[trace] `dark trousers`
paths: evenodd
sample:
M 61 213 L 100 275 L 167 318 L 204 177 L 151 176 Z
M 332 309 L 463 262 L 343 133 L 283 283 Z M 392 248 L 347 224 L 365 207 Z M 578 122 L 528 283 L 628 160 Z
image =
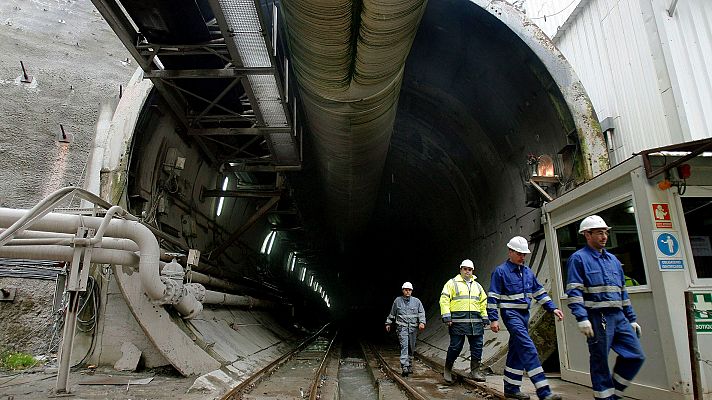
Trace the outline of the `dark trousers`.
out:
M 483 335 L 459 335 L 450 333 L 450 343 L 447 352 L 446 363 L 452 364 L 456 360 L 463 348 L 465 339 L 467 337 L 470 347 L 471 360 L 479 362 L 481 361 L 483 345 Z

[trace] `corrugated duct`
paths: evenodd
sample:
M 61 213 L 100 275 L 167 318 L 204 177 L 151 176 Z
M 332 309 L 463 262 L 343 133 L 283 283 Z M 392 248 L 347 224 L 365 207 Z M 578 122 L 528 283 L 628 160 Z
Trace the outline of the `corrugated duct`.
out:
M 281 3 L 288 34 L 291 59 L 295 74 L 302 90 L 301 97 L 314 143 L 328 204 L 326 210 L 330 222 L 343 234 L 356 233 L 368 220 L 373 209 L 393 127 L 405 62 L 426 5 L 425 0 L 379 1 L 307 0 L 288 0 Z

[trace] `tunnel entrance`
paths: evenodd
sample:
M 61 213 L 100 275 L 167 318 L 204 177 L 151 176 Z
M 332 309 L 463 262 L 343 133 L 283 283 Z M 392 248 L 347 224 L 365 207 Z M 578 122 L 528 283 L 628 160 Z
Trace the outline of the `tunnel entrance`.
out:
M 378 331 L 386 314 L 403 281 L 412 281 L 416 289 L 413 294 L 424 302 L 432 324 L 439 324 L 438 298 L 444 282 L 458 273 L 459 262 L 466 257 L 475 261 L 477 280 L 487 289 L 492 270 L 506 259 L 505 242 L 514 235 L 524 236 L 541 251 L 526 263 L 543 263 L 543 241 L 539 209 L 526 206 L 525 185 L 530 176 L 531 158 L 546 154 L 554 160 L 557 179 L 552 191 L 568 189 L 587 175 L 580 143 L 583 132 L 597 144 L 601 134 L 583 121 L 596 121 L 590 106 L 583 113 L 571 98 L 574 86 L 585 97 L 571 69 L 552 77 L 551 63 L 565 62 L 556 52 L 546 53 L 521 37 L 530 34 L 507 13 L 508 24 L 478 2 L 456 1 L 429 2 L 406 63 L 395 121 L 375 206 L 365 229 L 352 236 L 335 235 L 331 227 L 347 221 L 330 221 L 321 213 L 323 205 L 312 200 L 329 198 L 321 193 L 318 180 L 303 177 L 317 171 L 307 158 L 304 172 L 290 179 L 310 237 L 321 245 L 319 262 L 310 270 L 318 276 L 333 303 L 328 312 L 336 318 L 366 321 Z M 553 326 L 541 332 L 549 340 L 543 356 L 555 353 L 556 343 Z M 535 36 L 532 41 L 551 52 L 548 41 Z M 549 281 L 545 267 L 539 280 Z M 558 371 L 555 359 L 546 364 Z M 286 285 L 293 275 L 284 275 Z

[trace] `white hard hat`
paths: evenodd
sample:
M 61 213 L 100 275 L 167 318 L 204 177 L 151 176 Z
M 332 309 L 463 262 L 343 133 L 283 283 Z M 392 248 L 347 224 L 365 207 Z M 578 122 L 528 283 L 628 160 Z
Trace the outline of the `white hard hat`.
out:
M 601 228 L 606 230 L 611 229 L 600 216 L 596 215 L 592 215 L 583 219 L 580 225 L 579 232 L 581 234 L 588 230 Z
M 526 239 L 520 236 L 515 236 L 507 243 L 507 247 L 512 250 L 517 252 L 526 254 L 531 253 L 528 247 L 528 243 Z
M 469 259 L 466 259 L 462 261 L 460 265 L 460 268 L 465 267 L 473 268 L 474 270 L 474 266 L 473 262 Z
M 409 289 L 413 290 L 413 284 L 412 286 L 411 282 L 404 282 L 402 286 L 402 289 Z

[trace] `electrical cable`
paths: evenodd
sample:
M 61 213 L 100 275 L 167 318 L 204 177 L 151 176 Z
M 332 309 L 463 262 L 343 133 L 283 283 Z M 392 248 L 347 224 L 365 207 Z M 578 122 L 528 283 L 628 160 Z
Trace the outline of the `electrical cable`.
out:
M 569 4 L 562 9 L 557 12 L 552 14 L 535 17 L 530 17 L 529 19 L 533 20 L 540 19 L 544 19 L 546 22 L 546 18 L 550 17 L 555 16 L 561 13 L 570 7 L 573 3 L 577 1 L 578 0 L 572 0 Z
M 91 290 L 84 291 L 84 302 L 81 304 L 77 313 L 77 329 L 86 333 L 93 331 L 96 326 L 96 319 L 99 308 L 99 286 L 96 280 L 91 275 L 89 278 L 92 283 Z M 86 361 L 92 354 L 96 344 L 96 333 L 91 334 L 91 341 L 88 349 L 83 358 L 71 367 L 71 369 L 75 369 L 82 365 L 84 365 Z M 91 317 L 85 321 L 79 317 L 91 298 L 93 309 L 91 312 Z M 82 330 L 81 325 L 83 324 L 89 324 L 89 328 L 85 327 Z M 82 297 L 80 295 L 80 302 L 82 301 Z

